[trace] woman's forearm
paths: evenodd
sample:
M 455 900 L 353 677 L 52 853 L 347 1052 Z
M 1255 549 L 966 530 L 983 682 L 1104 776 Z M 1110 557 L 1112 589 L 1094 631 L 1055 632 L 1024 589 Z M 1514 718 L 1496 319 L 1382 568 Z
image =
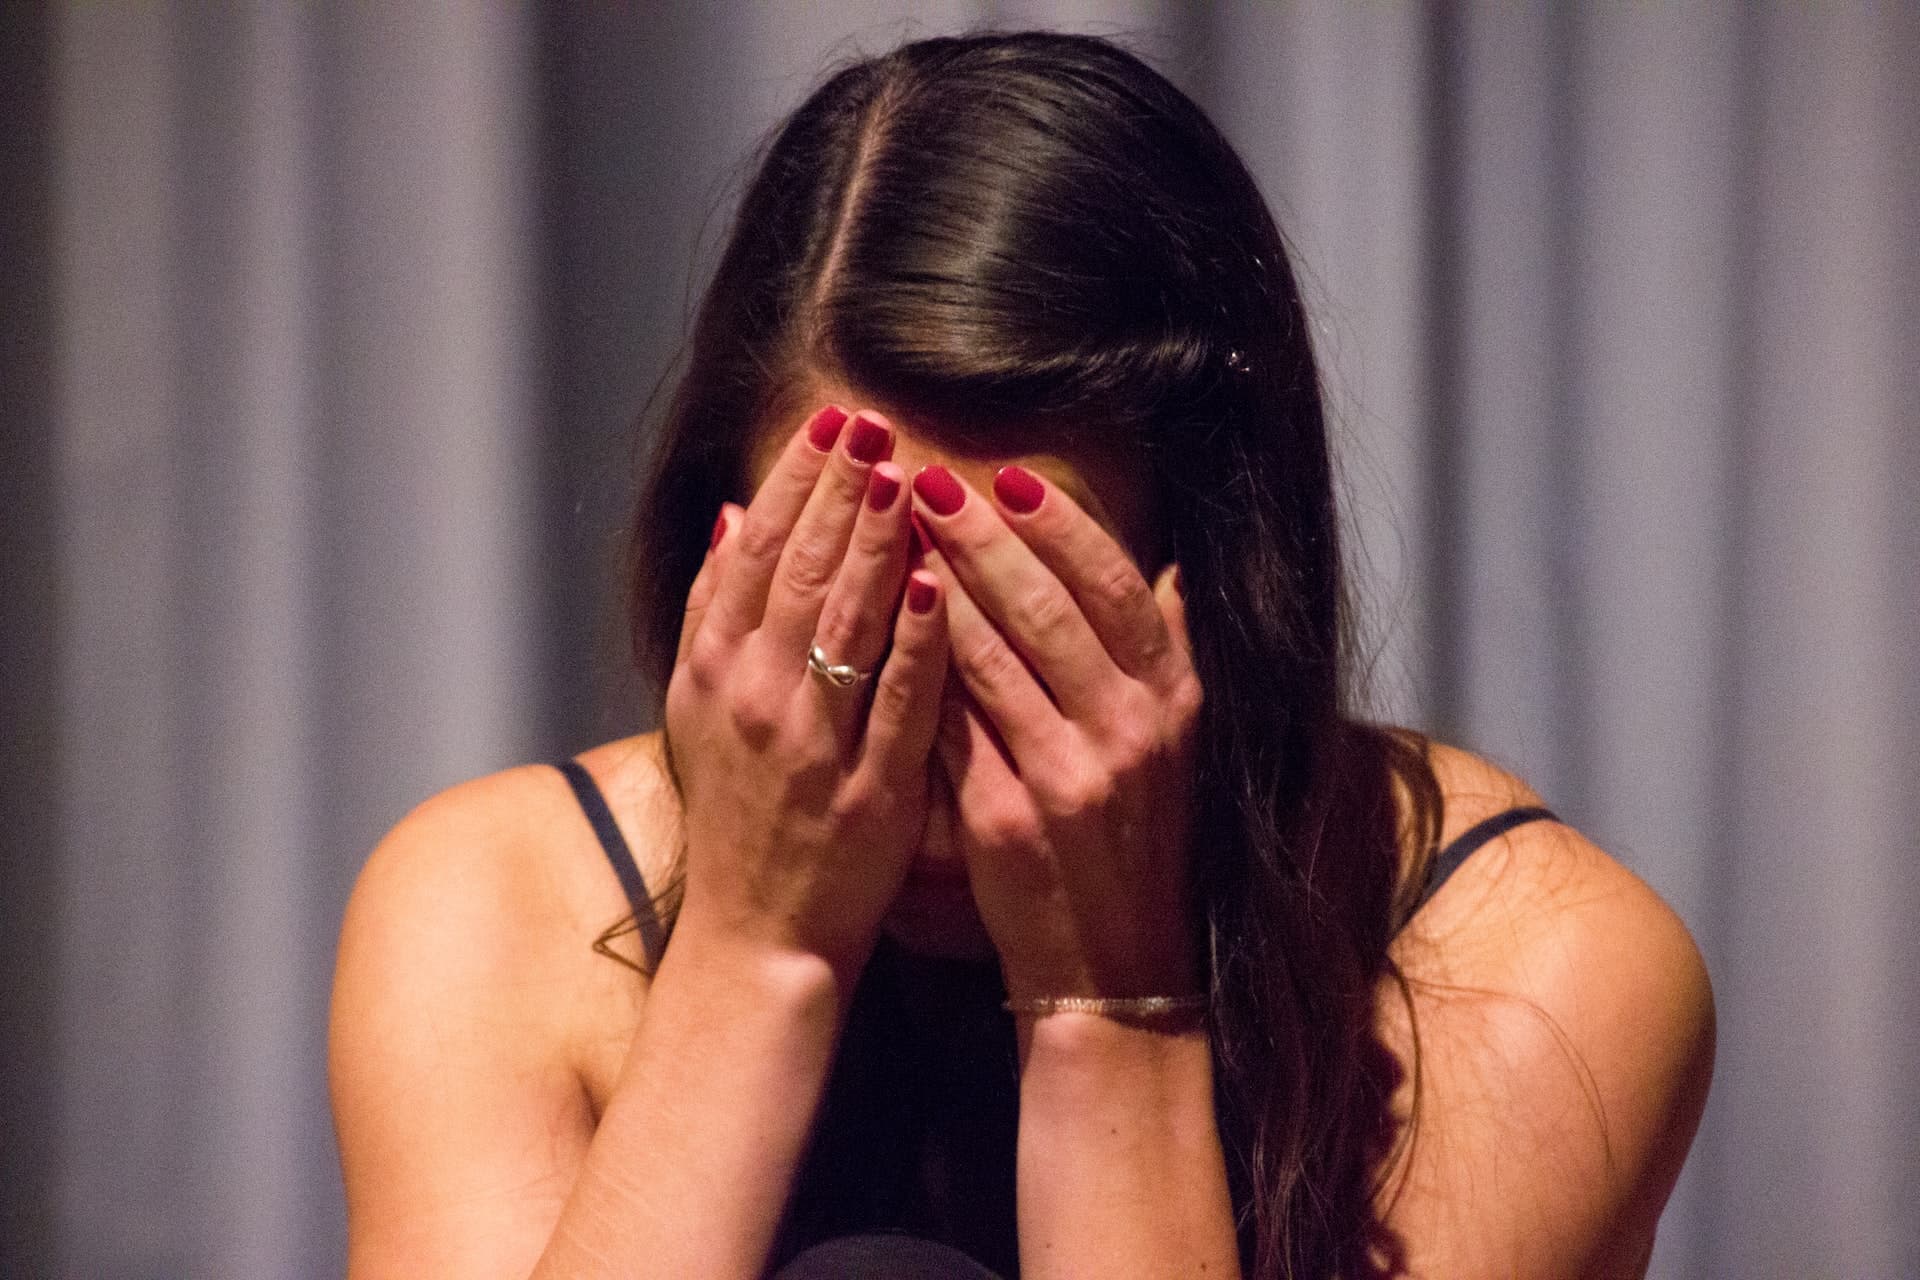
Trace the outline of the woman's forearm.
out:
M 1022 1276 L 1037 1280 L 1069 1276 L 1133 1277 L 1236 1276 L 1238 1259 L 1225 1167 L 1215 1116 L 1209 1046 L 1203 1030 L 1170 1035 L 1082 1013 L 1053 1013 L 1022 1027 L 1023 1064 L 1017 1170 L 1017 1199 Z
M 853 981 L 812 956 L 753 951 L 719 935 L 679 928 L 652 984 L 629 1054 L 536 1277 L 757 1277 L 763 1272 L 832 1061 L 835 1039 Z

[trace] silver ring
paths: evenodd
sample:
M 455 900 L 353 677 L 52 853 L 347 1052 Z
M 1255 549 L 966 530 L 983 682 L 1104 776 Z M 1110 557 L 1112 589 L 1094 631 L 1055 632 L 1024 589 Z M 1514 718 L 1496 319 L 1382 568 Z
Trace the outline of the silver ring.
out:
M 849 688 L 870 677 L 872 673 L 860 671 L 851 666 L 831 664 L 818 644 L 811 646 L 807 661 L 808 669 L 839 689 Z

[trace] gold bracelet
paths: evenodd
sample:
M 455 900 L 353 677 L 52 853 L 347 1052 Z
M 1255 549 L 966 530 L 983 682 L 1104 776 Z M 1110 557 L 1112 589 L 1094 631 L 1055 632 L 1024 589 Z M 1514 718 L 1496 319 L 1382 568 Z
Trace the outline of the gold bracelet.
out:
M 1077 1012 L 1124 1019 L 1152 1019 L 1205 1011 L 1211 1002 L 1206 994 L 1183 996 L 1161 996 L 1118 998 L 1075 996 L 1041 997 L 1004 1001 L 1002 1009 L 1017 1014 L 1044 1015 L 1057 1012 Z

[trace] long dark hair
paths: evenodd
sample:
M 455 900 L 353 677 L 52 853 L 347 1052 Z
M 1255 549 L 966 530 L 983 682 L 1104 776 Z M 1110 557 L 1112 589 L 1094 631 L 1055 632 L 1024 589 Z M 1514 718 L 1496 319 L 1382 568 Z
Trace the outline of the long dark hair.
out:
M 1243 163 L 1195 104 L 1138 58 L 1100 38 L 1022 32 L 922 40 L 835 73 L 779 129 L 748 188 L 697 320 L 633 531 L 632 628 L 642 668 L 662 691 L 671 672 L 682 608 L 718 504 L 744 495 L 748 449 L 818 379 L 856 389 L 951 443 L 990 455 L 1062 446 L 1109 449 L 1150 473 L 1168 554 L 1178 564 L 1205 702 L 1199 730 L 1192 925 L 1210 958 L 1218 1111 L 1248 1275 L 1361 1274 L 1393 1263 L 1373 1205 L 1395 1126 L 1387 1110 L 1398 1072 L 1373 1032 L 1377 988 L 1393 972 L 1386 949 L 1411 897 L 1400 850 L 1430 847 L 1439 830 L 1439 792 L 1420 741 L 1350 715 L 1343 687 L 1351 665 L 1327 433 L 1308 327 L 1283 240 Z

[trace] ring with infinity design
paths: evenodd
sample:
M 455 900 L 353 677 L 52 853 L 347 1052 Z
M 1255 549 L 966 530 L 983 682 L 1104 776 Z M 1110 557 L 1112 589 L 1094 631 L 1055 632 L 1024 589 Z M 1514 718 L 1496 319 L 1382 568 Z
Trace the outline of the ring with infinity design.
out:
M 811 647 L 807 660 L 808 669 L 837 688 L 849 688 L 870 677 L 872 673 L 860 671 L 851 666 L 829 662 L 820 646 L 816 644 Z

